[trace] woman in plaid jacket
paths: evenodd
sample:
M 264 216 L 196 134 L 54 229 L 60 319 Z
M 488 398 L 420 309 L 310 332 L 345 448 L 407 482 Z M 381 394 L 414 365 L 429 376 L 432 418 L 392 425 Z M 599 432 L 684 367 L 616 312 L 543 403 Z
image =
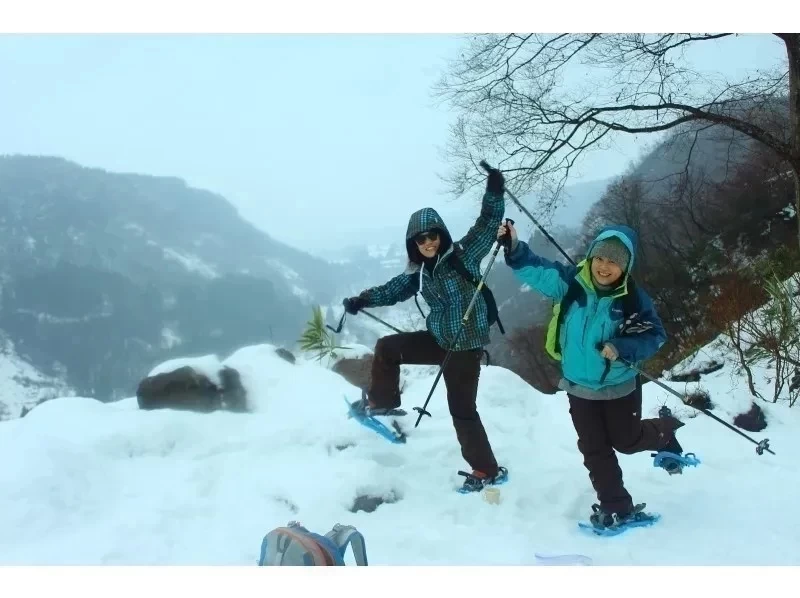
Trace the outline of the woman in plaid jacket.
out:
M 430 308 L 426 321 L 426 330 L 389 335 L 378 340 L 373 361 L 370 387 L 353 407 L 377 416 L 400 406 L 399 377 L 401 364 L 441 365 L 448 349 L 454 350 L 443 373 L 449 409 L 463 457 L 473 470 L 464 483 L 464 491 L 479 491 L 486 485 L 506 481 L 507 469 L 498 465 L 476 407 L 476 400 L 483 347 L 489 344 L 489 325 L 487 305 L 480 293 L 465 328 L 454 347 L 450 347 L 461 326 L 463 316 L 476 290 L 475 286 L 463 277 L 452 264 L 456 253 L 473 278 L 480 279 L 480 262 L 491 250 L 504 214 L 504 179 L 499 170 L 491 170 L 488 176 L 480 216 L 464 237 L 455 243 L 440 215 L 433 208 L 422 208 L 411 215 L 406 234 L 406 244 L 409 261 L 406 270 L 380 286 L 370 288 L 343 301 L 346 311 L 353 315 L 363 308 L 394 305 L 420 292 Z

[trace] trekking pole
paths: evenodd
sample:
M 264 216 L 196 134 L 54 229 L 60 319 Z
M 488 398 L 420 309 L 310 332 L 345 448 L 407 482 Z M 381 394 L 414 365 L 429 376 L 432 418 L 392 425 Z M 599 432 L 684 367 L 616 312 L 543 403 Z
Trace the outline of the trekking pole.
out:
M 372 314 L 362 309 L 358 313 L 362 313 L 384 325 L 389 328 L 398 333 L 402 333 L 403 331 L 391 325 L 383 320 Z M 347 313 L 348 312 L 344 311 L 341 318 L 337 328 L 334 328 L 328 325 L 325 326 L 337 334 L 340 333 L 343 327 Z
M 774 455 L 776 454 L 769 448 L 769 439 L 766 438 L 759 442 L 732 425 L 716 416 L 704 408 L 688 405 L 700 411 L 740 435 L 757 445 L 756 450 L 757 454 L 762 455 L 765 450 Z M 656 384 L 680 399 L 682 403 L 686 404 L 682 395 L 673 389 L 652 377 L 642 370 L 620 357 L 618 359 L 628 367 Z
M 530 218 L 546 237 L 564 256 L 573 266 L 576 265 L 574 261 L 561 247 L 555 240 L 538 222 L 533 216 L 521 203 L 510 190 L 505 189 L 505 191 L 520 210 L 521 211 Z M 484 160 L 481 160 L 478 164 L 488 172 L 495 169 Z
M 426 409 L 434 391 L 452 354 L 454 348 L 465 328 L 477 299 L 480 294 L 497 255 L 504 244 L 504 240 L 498 239 L 496 248 L 494 249 L 487 267 L 480 280 L 462 319 L 457 335 L 451 343 L 423 406 L 412 408 L 419 413 L 414 428 L 418 427 L 423 415 L 432 416 Z M 506 219 L 506 223 L 514 224 L 513 219 Z
M 397 328 L 376 316 L 362 309 L 360 312 L 394 331 L 398 333 L 405 332 Z

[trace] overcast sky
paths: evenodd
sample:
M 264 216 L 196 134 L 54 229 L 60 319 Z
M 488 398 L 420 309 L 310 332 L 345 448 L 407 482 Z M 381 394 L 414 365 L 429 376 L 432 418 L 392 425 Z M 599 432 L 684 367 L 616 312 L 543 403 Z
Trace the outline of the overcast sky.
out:
M 462 40 L 455 36 L 411 35 L 330 35 L 214 36 L 0 36 L 0 153 L 53 154 L 107 170 L 182 177 L 188 184 L 223 194 L 250 220 L 276 238 L 297 247 L 317 250 L 324 242 L 342 242 L 343 235 L 332 235 L 334 225 L 355 243 L 365 230 L 399 222 L 404 227 L 411 212 L 428 204 L 451 214 L 455 206 L 437 176 L 445 171 L 440 156 L 453 115 L 433 101 L 430 91 L 449 59 L 461 48 Z M 782 49 L 776 38 L 757 36 L 713 45 L 697 60 L 709 69 L 723 60 L 732 76 L 748 68 L 774 65 Z M 614 149 L 589 156 L 574 182 L 606 178 L 622 171 L 641 152 L 642 141 L 626 137 Z M 478 206 L 469 207 L 474 218 Z

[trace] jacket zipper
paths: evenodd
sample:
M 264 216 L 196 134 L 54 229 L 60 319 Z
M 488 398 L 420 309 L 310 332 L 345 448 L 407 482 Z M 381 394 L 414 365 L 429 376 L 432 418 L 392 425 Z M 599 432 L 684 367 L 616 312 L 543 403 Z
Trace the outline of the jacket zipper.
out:
M 582 333 L 582 343 L 585 347 L 586 342 L 587 330 L 591 321 L 594 319 L 597 309 L 597 304 L 598 303 L 594 302 L 590 316 L 584 320 L 584 325 Z M 587 304 L 592 300 L 587 292 Z
M 427 276 L 429 279 L 429 286 L 438 300 L 444 302 L 444 301 L 440 293 L 434 280 L 434 275 L 435 271 L 439 264 L 441 260 L 437 260 L 437 262 L 434 266 L 432 273 L 428 274 L 423 265 L 423 277 Z

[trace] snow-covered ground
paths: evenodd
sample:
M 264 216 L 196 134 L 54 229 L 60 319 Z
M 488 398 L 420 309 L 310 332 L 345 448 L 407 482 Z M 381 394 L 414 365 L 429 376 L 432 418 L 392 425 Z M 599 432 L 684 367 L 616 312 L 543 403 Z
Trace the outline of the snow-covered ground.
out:
M 407 445 L 394 445 L 345 416 L 345 396 L 353 401 L 359 392 L 325 365 L 301 359 L 293 365 L 277 357 L 272 346 L 245 347 L 223 361 L 240 371 L 253 412 L 200 414 L 167 410 L 138 411 L 135 397 L 107 405 L 90 398 L 62 398 L 39 405 L 24 418 L 0 423 L 0 564 L 108 564 L 255 565 L 263 535 L 293 519 L 323 534 L 337 522 L 355 525 L 365 535 L 370 565 L 493 565 L 536 564 L 535 554 L 577 553 L 590 557 L 594 565 L 722 564 L 727 565 L 800 564 L 800 522 L 794 517 L 800 481 L 796 457 L 800 448 L 800 410 L 761 402 L 770 426 L 755 438 L 769 437 L 776 455 L 757 456 L 753 445 L 709 418 L 681 405 L 677 399 L 652 383 L 645 386 L 645 416 L 653 416 L 664 402 L 686 418 L 678 437 L 687 451 L 695 451 L 703 464 L 674 477 L 653 466 L 649 453 L 619 457 L 633 498 L 663 515 L 658 525 L 613 538 L 590 537 L 578 531 L 575 523 L 588 515 L 595 498 L 579 454 L 564 395 L 540 395 L 512 372 L 498 367 L 483 367 L 478 406 L 498 459 L 511 471 L 498 505 L 487 504 L 480 495 L 458 495 L 462 462 L 440 382 L 428 407 L 432 414 L 415 429 L 413 406 L 422 406 L 436 372 L 436 367 L 404 367 Z M 746 385 L 728 365 L 700 382 L 718 406 L 713 412 L 727 421 L 749 406 Z M 349 510 L 359 495 L 381 496 L 391 501 L 368 513 Z M 198 359 L 202 371 L 214 370 L 213 357 Z M 757 383 L 767 388 L 769 371 L 756 371 Z M 668 382 L 681 393 L 696 386 Z

